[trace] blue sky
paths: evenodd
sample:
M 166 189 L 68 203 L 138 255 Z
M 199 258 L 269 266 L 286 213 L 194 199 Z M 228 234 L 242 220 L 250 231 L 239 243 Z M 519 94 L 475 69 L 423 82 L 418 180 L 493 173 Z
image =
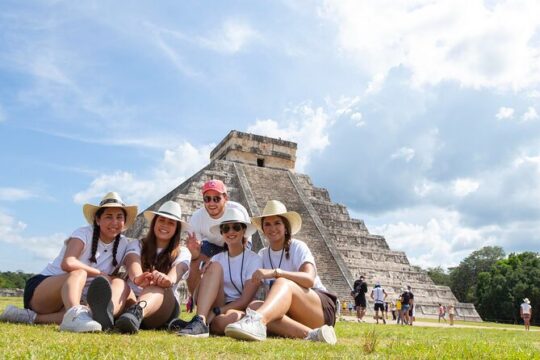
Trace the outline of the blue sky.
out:
M 424 266 L 454 266 L 472 251 L 487 245 L 500 245 L 507 251 L 540 251 L 540 4 L 536 1 L 378 1 L 185 1 L 138 2 L 6 1 L 0 4 L 0 202 L 0 270 L 40 271 L 59 251 L 62 241 L 76 228 L 84 224 L 81 207 L 86 202 L 96 203 L 107 191 L 118 191 L 126 202 L 138 204 L 142 210 L 208 163 L 210 150 L 232 129 L 291 140 L 298 143 L 297 171 L 309 174 L 315 185 L 328 188 L 334 201 L 346 205 L 353 217 L 363 219 L 372 233 L 384 235 L 392 248 L 405 251 L 413 264 Z

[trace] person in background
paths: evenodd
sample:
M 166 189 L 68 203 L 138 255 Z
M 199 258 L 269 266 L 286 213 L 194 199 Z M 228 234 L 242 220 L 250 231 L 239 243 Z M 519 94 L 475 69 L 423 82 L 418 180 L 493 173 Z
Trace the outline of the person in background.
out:
M 358 322 L 364 322 L 363 318 L 365 315 L 367 303 L 366 300 L 366 294 L 368 290 L 367 288 L 367 284 L 364 279 L 364 275 L 361 275 L 358 280 L 354 281 L 353 290 L 351 294 L 354 298 Z
M 448 306 L 449 324 L 449 325 L 453 326 L 454 324 L 454 319 L 456 311 L 455 312 L 455 307 L 453 303 L 452 303 Z
M 134 223 L 137 213 L 137 206 L 125 204 L 117 193 L 111 192 L 104 196 L 99 205 L 85 204 L 83 208 L 83 214 L 89 225 L 76 229 L 66 241 L 58 256 L 38 274 L 28 280 L 24 290 L 24 310 L 13 306 L 8 306 L 0 317 L 2 321 L 33 324 L 60 324 L 60 331 L 81 332 L 93 332 L 111 329 L 116 315 L 120 313 L 125 305 L 123 301 L 129 291 L 127 284 L 121 279 L 114 276 L 122 262 L 128 245 L 128 240 L 122 233 Z
M 382 319 L 383 323 L 386 324 L 386 321 L 384 317 L 384 307 L 385 301 L 388 295 L 385 290 L 385 289 L 381 287 L 380 283 L 377 282 L 371 292 L 370 296 L 374 301 L 374 309 L 375 313 L 374 317 L 378 325 L 380 319 Z M 380 315 L 378 314 L 380 310 Z
M 446 311 L 446 310 L 444 306 L 440 303 L 439 302 L 438 313 L 438 321 L 440 324 L 441 320 L 442 318 L 446 324 L 447 321 L 445 317 Z
M 529 298 L 525 298 L 520 306 L 520 315 L 524 322 L 525 330 L 528 331 L 530 330 L 530 320 L 532 316 L 532 308 L 530 304 Z

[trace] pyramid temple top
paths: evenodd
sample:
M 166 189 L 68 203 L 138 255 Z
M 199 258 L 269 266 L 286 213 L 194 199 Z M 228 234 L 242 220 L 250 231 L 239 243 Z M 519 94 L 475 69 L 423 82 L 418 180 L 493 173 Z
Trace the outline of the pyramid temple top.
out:
M 226 160 L 264 167 L 294 170 L 295 165 L 297 144 L 293 142 L 232 130 L 213 150 L 210 155 L 210 160 Z

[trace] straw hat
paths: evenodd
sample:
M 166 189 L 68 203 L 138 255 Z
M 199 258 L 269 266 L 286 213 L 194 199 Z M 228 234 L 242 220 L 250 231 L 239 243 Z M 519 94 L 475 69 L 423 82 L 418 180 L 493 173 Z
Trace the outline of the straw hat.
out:
M 137 214 L 138 209 L 136 205 L 125 205 L 118 193 L 114 192 L 108 192 L 103 198 L 98 205 L 88 204 L 84 204 L 83 209 L 83 213 L 85 218 L 90 225 L 93 225 L 96 212 L 103 207 L 116 207 L 124 209 L 126 213 L 126 217 L 124 226 L 123 231 L 129 228 L 135 221 Z
M 153 219 L 156 215 L 177 221 L 181 224 L 181 231 L 190 231 L 191 229 L 190 225 L 186 222 L 181 219 L 181 215 L 182 215 L 180 206 L 177 202 L 173 201 L 167 201 L 161 205 L 158 211 L 152 211 L 148 210 L 144 212 L 144 216 L 148 223 L 151 223 Z
M 216 235 L 221 235 L 220 230 L 220 225 L 228 223 L 240 223 L 245 224 L 247 228 L 246 228 L 244 236 L 249 237 L 254 234 L 256 230 L 255 226 L 251 223 L 239 209 L 233 208 L 227 208 L 222 218 L 220 223 L 209 228 L 212 233 Z
M 530 300 L 528 298 L 524 298 L 523 301 L 525 303 L 530 304 Z
M 257 217 L 252 217 L 252 223 L 256 226 L 259 231 L 263 232 L 261 221 L 265 217 L 274 216 L 278 215 L 284 217 L 289 221 L 291 229 L 291 236 L 294 235 L 300 231 L 302 223 L 302 219 L 298 213 L 293 211 L 287 211 L 285 205 L 279 201 L 275 200 L 269 200 L 266 205 L 261 215 Z

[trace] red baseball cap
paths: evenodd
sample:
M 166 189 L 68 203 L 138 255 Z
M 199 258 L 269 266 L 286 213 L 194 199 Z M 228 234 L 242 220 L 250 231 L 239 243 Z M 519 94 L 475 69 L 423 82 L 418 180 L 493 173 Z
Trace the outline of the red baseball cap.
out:
M 224 184 L 221 180 L 217 180 L 213 179 L 208 181 L 203 185 L 202 190 L 202 194 L 210 190 L 213 190 L 223 194 L 227 192 Z

